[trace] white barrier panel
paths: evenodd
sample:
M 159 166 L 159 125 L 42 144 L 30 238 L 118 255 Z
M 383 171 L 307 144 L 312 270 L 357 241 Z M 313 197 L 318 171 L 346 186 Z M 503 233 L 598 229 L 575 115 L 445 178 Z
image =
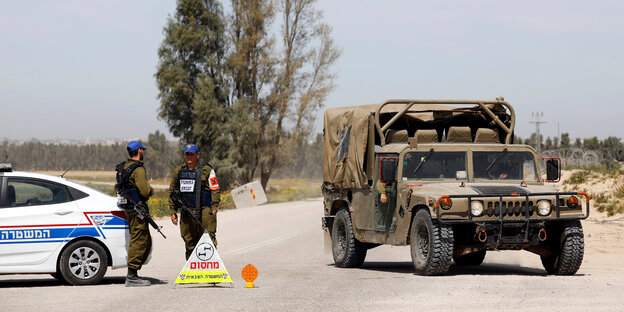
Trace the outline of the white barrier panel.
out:
M 266 195 L 259 181 L 254 181 L 234 189 L 231 191 L 231 195 L 234 202 L 236 208 L 253 207 L 267 202 Z

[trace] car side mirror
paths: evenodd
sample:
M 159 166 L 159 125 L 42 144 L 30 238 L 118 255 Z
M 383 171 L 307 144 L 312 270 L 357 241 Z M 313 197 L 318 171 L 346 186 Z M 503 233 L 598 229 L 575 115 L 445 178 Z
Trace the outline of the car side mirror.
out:
M 560 179 L 561 168 L 560 164 L 561 160 L 558 158 L 553 158 L 549 159 L 546 159 L 546 180 L 549 182 L 558 182 Z
M 385 183 L 396 182 L 396 170 L 398 162 L 398 157 L 381 157 L 380 160 L 380 181 Z

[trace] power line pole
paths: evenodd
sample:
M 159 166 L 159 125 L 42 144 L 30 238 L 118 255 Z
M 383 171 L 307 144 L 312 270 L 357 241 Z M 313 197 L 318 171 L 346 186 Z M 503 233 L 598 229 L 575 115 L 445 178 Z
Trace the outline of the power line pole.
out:
M 532 117 L 536 120 L 529 122 L 535 124 L 536 129 L 535 132 L 535 144 L 538 156 L 541 154 L 541 141 L 540 126 L 545 123 L 547 122 L 539 120 L 543 117 L 543 112 L 534 112 L 533 114 L 532 112 Z

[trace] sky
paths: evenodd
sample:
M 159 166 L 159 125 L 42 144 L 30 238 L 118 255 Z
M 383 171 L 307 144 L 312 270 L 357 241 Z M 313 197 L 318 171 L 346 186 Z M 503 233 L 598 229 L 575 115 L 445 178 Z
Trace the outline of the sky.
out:
M 516 135 L 527 138 L 534 130 L 532 112 L 543 112 L 541 133 L 546 137 L 568 132 L 571 137 L 624 137 L 624 129 L 619 123 L 624 117 L 624 107 L 620 91 L 624 83 L 624 1 L 419 1 L 319 0 L 316 6 L 324 12 L 324 20 L 332 26 L 335 43 L 342 48 L 342 55 L 334 67 L 337 74 L 336 87 L 324 104 L 325 108 L 377 103 L 394 98 L 425 99 L 494 99 L 502 95 L 516 110 Z M 90 1 L 0 1 L 0 137 L 14 140 L 37 139 L 73 139 L 146 138 L 148 133 L 158 130 L 172 138 L 164 121 L 157 118 L 159 103 L 154 75 L 158 61 L 157 50 L 163 38 L 162 29 L 175 8 L 175 1 L 122 0 Z M 322 129 L 322 109 L 315 124 L 318 132 Z

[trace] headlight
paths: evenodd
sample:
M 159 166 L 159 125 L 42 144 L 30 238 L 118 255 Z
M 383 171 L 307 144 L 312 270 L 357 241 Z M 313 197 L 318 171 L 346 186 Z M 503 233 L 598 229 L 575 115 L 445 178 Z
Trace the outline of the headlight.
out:
M 483 210 L 484 207 L 482 202 L 480 201 L 472 201 L 471 204 L 471 212 L 473 216 L 479 216 L 482 214 Z
M 545 200 L 541 200 L 537 202 L 537 211 L 539 215 L 544 216 L 550 214 L 551 210 L 551 206 L 549 202 Z

